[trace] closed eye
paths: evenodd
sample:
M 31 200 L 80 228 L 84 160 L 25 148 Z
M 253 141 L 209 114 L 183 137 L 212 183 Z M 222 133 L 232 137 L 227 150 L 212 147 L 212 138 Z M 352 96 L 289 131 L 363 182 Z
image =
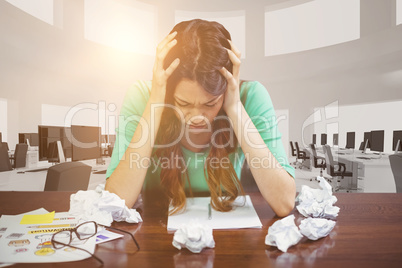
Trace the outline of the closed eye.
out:
M 205 104 L 205 106 L 209 107 L 213 107 L 217 105 L 217 101 L 216 103 L 210 104 Z
M 176 101 L 176 102 L 180 107 L 184 107 L 189 105 L 189 103 L 180 103 Z

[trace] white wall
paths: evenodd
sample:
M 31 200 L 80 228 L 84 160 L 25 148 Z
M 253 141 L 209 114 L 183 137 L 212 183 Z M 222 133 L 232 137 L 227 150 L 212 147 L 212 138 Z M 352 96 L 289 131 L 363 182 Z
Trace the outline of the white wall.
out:
M 95 126 L 101 127 L 101 134 L 115 134 L 116 124 L 118 117 L 118 112 L 114 105 L 109 105 L 106 107 L 106 102 L 100 102 L 98 103 L 82 103 L 72 106 L 63 106 L 46 104 L 42 104 L 42 117 L 41 124 L 48 126 L 62 126 L 69 127 L 72 125 Z
M 5 99 L 0 99 L 0 131 L 2 134 L 2 141 L 6 142 L 7 140 L 7 104 L 7 100 Z
M 332 142 L 333 133 L 339 133 L 339 146 L 344 148 L 346 144 L 346 132 L 355 132 L 355 149 L 358 149 L 364 137 L 364 132 L 369 132 L 373 130 L 384 130 L 384 153 L 393 153 L 392 148 L 393 130 L 402 130 L 402 120 L 397 119 L 402 113 L 402 101 L 389 101 L 391 102 L 365 103 L 353 105 L 338 106 L 336 102 L 332 106 L 318 107 L 315 109 L 316 115 L 314 126 L 314 132 L 317 136 L 317 144 L 321 144 L 321 133 L 327 133 L 327 144 L 333 146 Z M 306 138 L 309 144 L 311 141 L 311 136 Z

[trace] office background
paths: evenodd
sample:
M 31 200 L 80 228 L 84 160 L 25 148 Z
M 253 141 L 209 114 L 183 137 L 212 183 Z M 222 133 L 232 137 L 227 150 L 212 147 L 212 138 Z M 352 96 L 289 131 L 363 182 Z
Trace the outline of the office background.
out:
M 277 0 L 186 1 L 182 0 L 169 1 L 89 0 L 42 0 L 44 15 L 32 6 L 26 9 L 18 4 L 25 1 L 1 0 L 0 5 L 0 39 L 1 49 L 0 72 L 0 133 L 12 149 L 18 141 L 18 133 L 37 132 L 37 125 L 59 125 L 70 124 L 102 126 L 102 133 L 114 134 L 118 113 L 126 90 L 137 79 L 151 79 L 155 47 L 179 20 L 197 17 L 221 21 L 231 32 L 236 45 L 242 50 L 241 78 L 247 80 L 258 80 L 267 87 L 276 109 L 285 147 L 289 140 L 299 141 L 307 147 L 313 133 L 329 133 L 339 133 L 339 146 L 345 146 L 346 131 L 356 131 L 356 147 L 362 139 L 363 132 L 378 129 L 385 129 L 385 152 L 391 152 L 392 130 L 402 130 L 402 124 L 398 117 L 402 111 L 402 0 L 342 0 L 337 1 L 323 0 L 316 1 L 300 0 L 281 1 Z

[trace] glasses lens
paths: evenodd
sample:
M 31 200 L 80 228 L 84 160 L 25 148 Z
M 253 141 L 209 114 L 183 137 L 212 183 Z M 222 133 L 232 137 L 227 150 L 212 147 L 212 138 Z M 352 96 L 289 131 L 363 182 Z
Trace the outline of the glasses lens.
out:
M 89 222 L 79 225 L 76 230 L 78 238 L 82 240 L 83 239 L 87 239 L 95 235 L 97 231 L 97 227 L 95 222 Z
M 53 244 L 56 249 L 58 248 L 62 248 L 63 247 L 67 244 L 67 245 L 70 244 L 71 240 L 71 236 L 69 231 L 60 231 L 62 232 L 55 233 L 53 236 Z

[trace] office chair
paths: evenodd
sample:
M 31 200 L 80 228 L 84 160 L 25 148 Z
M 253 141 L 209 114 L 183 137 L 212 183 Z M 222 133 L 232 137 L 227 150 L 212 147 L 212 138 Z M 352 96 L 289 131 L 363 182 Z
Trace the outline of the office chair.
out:
M 9 149 L 8 144 L 7 142 L 1 142 L 2 145 L 5 146 L 5 147 L 8 153 Z
M 44 191 L 70 191 L 87 190 L 88 188 L 92 167 L 80 162 L 65 162 L 53 166 L 48 169 Z
M 0 143 L 0 171 L 7 171 L 12 170 L 12 166 L 9 157 L 8 152 L 8 148 L 2 143 Z
M 396 154 L 390 155 L 389 158 L 390 163 L 392 172 L 394 177 L 396 188 L 396 192 L 398 193 L 402 193 L 402 153 L 398 153 Z
M 325 154 L 326 167 L 328 175 L 332 177 L 340 177 L 341 179 L 342 180 L 338 179 L 337 182 L 340 183 L 344 178 L 345 177 L 352 177 L 353 173 L 349 171 L 346 171 L 346 165 L 343 163 L 336 161 L 333 160 L 333 156 L 329 145 L 323 145 L 324 154 Z M 336 191 L 340 190 L 340 187 L 338 187 L 334 190 Z M 349 188 L 346 190 L 349 191 Z M 334 168 L 337 167 L 337 169 Z
M 28 145 L 27 144 L 19 143 L 21 144 L 16 144 L 16 146 L 14 154 L 11 158 L 13 168 L 18 168 L 27 166 L 26 165 L 26 158 L 28 149 Z
M 301 169 L 303 167 L 303 163 L 307 160 L 310 160 L 310 158 L 305 151 L 301 151 L 299 147 L 298 142 L 295 142 L 296 150 L 296 155 L 297 153 L 296 160 L 302 160 L 301 166 L 299 168 Z
M 292 163 L 291 164 L 296 166 L 298 162 L 297 163 L 297 159 L 296 155 L 297 157 L 296 150 L 297 149 L 295 149 L 292 141 L 290 141 L 291 151 L 291 155 L 295 157 L 296 157 L 295 161 Z
M 320 168 L 320 176 L 323 177 L 323 169 L 327 168 L 326 167 L 326 163 L 325 158 L 317 155 L 316 149 L 314 144 L 310 144 L 310 146 L 313 156 L 313 166 L 316 168 Z
M 112 156 L 112 151 L 113 153 L 114 146 L 108 145 L 107 150 L 108 156 L 112 157 L 110 156 Z
M 364 150 L 365 142 L 361 142 L 360 147 L 359 145 L 359 150 L 363 151 Z

